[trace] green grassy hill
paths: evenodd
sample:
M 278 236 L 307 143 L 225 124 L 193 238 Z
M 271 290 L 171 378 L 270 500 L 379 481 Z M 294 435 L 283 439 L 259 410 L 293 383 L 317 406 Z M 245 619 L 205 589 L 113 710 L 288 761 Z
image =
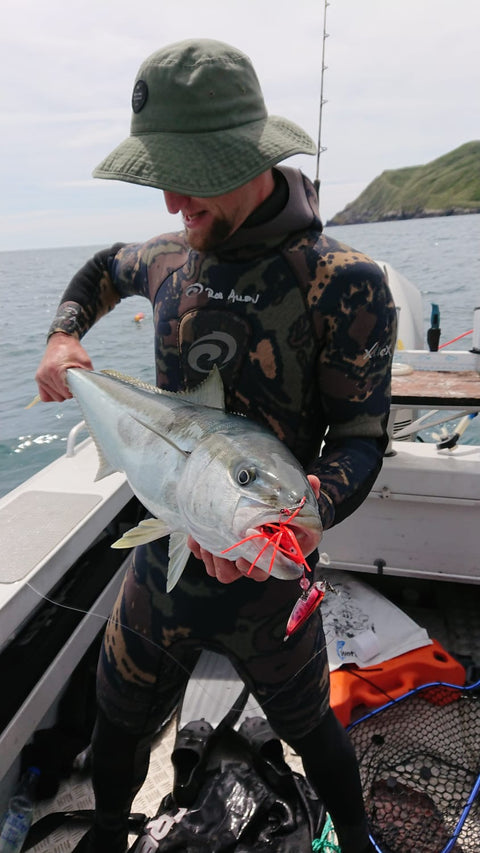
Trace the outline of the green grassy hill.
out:
M 327 225 L 339 225 L 438 216 L 455 215 L 480 212 L 480 141 L 471 141 L 425 165 L 385 171 L 370 183 L 362 193 L 329 221 Z

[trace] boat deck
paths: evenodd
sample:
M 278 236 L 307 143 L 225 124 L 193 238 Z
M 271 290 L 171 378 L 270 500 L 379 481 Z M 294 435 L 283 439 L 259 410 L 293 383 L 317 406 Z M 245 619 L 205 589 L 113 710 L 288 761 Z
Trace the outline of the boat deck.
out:
M 362 575 L 360 579 L 376 588 L 404 610 L 451 654 L 466 666 L 468 683 L 476 681 L 480 672 L 480 587 L 447 582 L 437 583 L 428 580 Z M 173 773 L 170 758 L 174 743 L 176 721 L 174 717 L 154 744 L 148 778 L 135 800 L 133 810 L 153 816 L 164 796 L 171 791 Z M 35 812 L 35 820 L 52 811 L 86 809 L 93 807 L 93 799 L 89 777 L 76 772 L 70 779 L 63 782 L 55 800 L 41 802 Z M 32 849 L 32 853 L 71 853 L 86 829 L 78 827 L 73 828 L 61 827 Z M 286 746 L 285 755 L 291 767 L 298 772 L 302 772 L 300 759 Z M 131 843 L 136 839 L 132 834 Z
M 394 602 L 466 667 L 468 684 L 477 681 L 480 670 L 480 566 L 478 558 L 478 512 L 480 508 L 480 447 L 458 446 L 453 453 L 439 453 L 434 446 L 418 445 L 414 442 L 393 442 L 394 447 L 367 502 L 339 527 L 326 532 L 323 543 L 334 568 L 352 572 Z M 3 528 L 8 544 L 15 530 L 20 550 L 8 568 L 9 573 L 0 586 L 0 647 L 5 646 L 43 596 L 48 596 L 66 570 L 115 517 L 132 495 L 121 474 L 92 485 L 96 469 L 96 453 L 87 441 L 73 456 L 46 469 L 30 481 L 30 496 L 21 487 L 0 502 L 0 512 L 6 523 Z M 480 410 L 480 356 L 466 358 L 465 368 L 450 373 L 448 356 L 428 354 L 429 371 L 408 352 L 408 371 L 393 379 L 393 403 L 398 408 L 432 406 L 438 409 Z M 32 733 L 43 721 L 53 699 L 62 688 L 65 671 L 71 671 L 98 631 L 98 620 L 86 616 L 15 718 L 1 735 L 2 757 L 6 769 Z M 175 737 L 175 719 L 170 722 L 154 746 L 148 779 L 134 802 L 134 810 L 153 816 L 164 796 L 171 790 L 173 775 L 170 757 Z M 76 771 L 61 787 L 55 799 L 37 804 L 35 820 L 53 811 L 67 811 L 93 808 L 93 799 L 89 777 Z M 34 853 L 70 853 L 86 829 L 72 828 L 61 827 L 32 849 Z M 45 526 L 44 508 L 64 503 L 74 481 L 76 494 L 71 501 L 71 517 L 66 513 L 62 529 Z M 93 605 L 93 616 L 108 613 L 123 572 L 121 567 L 103 594 Z M 301 772 L 299 758 L 286 748 L 286 757 L 294 770 Z M 42 543 L 41 558 L 32 556 L 32 543 Z M 25 517 L 30 518 L 29 537 L 24 536 Z

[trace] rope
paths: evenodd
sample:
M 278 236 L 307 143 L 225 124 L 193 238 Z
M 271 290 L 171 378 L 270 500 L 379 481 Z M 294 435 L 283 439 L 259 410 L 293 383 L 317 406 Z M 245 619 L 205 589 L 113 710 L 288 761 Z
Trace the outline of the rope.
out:
M 438 348 L 439 350 L 463 338 L 464 337 L 469 335 L 473 333 L 473 329 L 459 335 L 453 339 L 445 343 L 441 344 Z
M 321 837 L 317 838 L 312 841 L 312 852 L 317 853 L 341 853 L 341 849 L 336 842 L 336 836 L 330 816 L 327 814 Z

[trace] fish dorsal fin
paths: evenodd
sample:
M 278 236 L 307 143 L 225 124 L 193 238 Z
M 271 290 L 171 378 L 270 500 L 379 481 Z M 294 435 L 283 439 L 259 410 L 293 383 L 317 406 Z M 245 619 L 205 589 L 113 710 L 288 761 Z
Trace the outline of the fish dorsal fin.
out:
M 179 580 L 192 553 L 187 544 L 187 534 L 180 532 L 175 532 L 171 534 L 169 541 L 169 559 L 166 590 L 168 594 L 174 587 Z
M 150 518 L 141 521 L 138 526 L 132 528 L 128 531 L 119 539 L 114 542 L 111 547 L 116 549 L 137 547 L 135 546 L 148 543 L 165 536 L 170 533 L 170 528 L 161 520 L 157 518 Z
M 220 372 L 217 366 L 215 365 L 204 381 L 194 388 L 187 391 L 183 392 L 184 396 L 188 401 L 197 405 L 201 405 L 220 410 L 225 412 L 225 395 L 223 383 Z
M 100 372 L 120 381 L 148 392 L 181 399 L 196 405 L 201 405 L 216 409 L 225 410 L 225 398 L 223 382 L 218 367 L 214 366 L 212 370 L 208 375 L 205 380 L 194 388 L 179 392 L 168 391 L 116 371 L 106 369 Z

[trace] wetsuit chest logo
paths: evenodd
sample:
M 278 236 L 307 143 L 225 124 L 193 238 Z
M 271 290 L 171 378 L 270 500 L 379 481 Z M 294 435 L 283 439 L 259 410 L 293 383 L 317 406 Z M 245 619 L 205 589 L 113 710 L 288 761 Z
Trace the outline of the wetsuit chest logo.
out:
M 185 293 L 185 297 L 196 297 L 202 295 L 212 300 L 222 301 L 230 304 L 235 303 L 246 303 L 257 304 L 260 297 L 259 292 L 253 295 L 240 293 L 235 288 L 231 288 L 230 291 L 216 290 L 199 282 L 195 282 L 186 288 Z
M 243 360 L 248 353 L 250 334 L 249 324 L 245 318 L 234 315 L 231 311 L 194 309 L 183 315 L 178 328 L 178 343 L 183 372 L 188 384 L 196 384 L 208 374 L 216 364 L 221 371 L 228 385 L 239 372 Z

